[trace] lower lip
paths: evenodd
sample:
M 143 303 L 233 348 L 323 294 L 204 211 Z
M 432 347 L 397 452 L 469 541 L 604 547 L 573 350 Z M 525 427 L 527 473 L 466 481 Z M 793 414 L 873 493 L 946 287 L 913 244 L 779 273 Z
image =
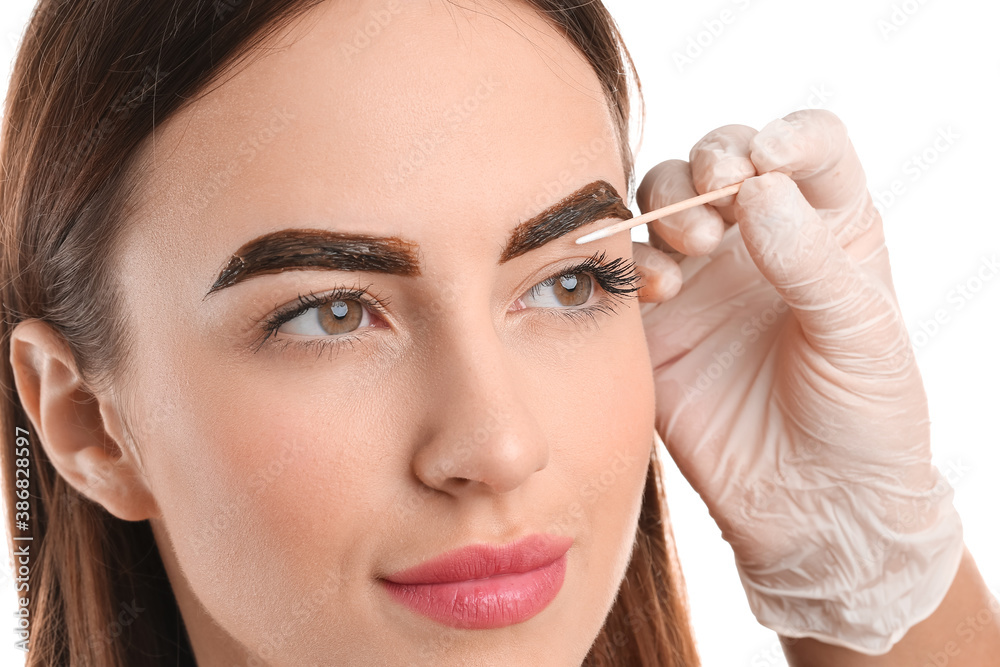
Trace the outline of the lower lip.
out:
M 557 595 L 563 584 L 567 562 L 565 554 L 551 564 L 525 573 L 497 575 L 482 579 L 430 584 L 403 584 L 382 580 L 389 593 L 403 605 L 438 622 L 451 627 L 467 629 L 495 629 L 522 622 L 541 612 Z

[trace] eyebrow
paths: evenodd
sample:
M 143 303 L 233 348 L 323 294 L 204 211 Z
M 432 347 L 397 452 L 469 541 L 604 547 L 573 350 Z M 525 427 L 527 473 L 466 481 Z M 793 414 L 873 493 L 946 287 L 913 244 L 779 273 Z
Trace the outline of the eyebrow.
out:
M 393 236 L 375 236 L 338 232 L 321 229 L 286 229 L 265 234 L 246 243 L 233 253 L 205 297 L 258 275 L 293 270 L 322 269 L 350 272 L 372 272 L 404 276 L 418 276 L 421 272 L 418 256 L 419 245 Z M 502 264 L 594 222 L 611 218 L 628 219 L 634 217 L 613 186 L 605 180 L 597 180 L 581 188 L 513 229 L 501 251 L 498 264 Z

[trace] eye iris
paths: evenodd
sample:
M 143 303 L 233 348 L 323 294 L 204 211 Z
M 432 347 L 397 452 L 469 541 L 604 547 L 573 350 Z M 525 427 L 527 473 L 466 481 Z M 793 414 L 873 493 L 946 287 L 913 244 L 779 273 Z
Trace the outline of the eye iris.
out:
M 560 304 L 567 306 L 577 306 L 586 303 L 589 299 L 593 288 L 592 280 L 588 274 L 580 273 L 582 274 L 565 274 L 559 278 L 554 286 L 557 299 L 559 300 Z
M 324 331 L 329 334 L 339 334 L 348 333 L 356 329 L 362 320 L 363 310 L 361 304 L 355 301 L 348 301 L 338 300 L 317 309 L 319 322 Z

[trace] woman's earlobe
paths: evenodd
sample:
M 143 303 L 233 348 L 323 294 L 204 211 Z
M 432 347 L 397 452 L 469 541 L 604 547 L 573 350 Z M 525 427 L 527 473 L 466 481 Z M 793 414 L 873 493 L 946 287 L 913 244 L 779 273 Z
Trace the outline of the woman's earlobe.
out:
M 123 447 L 124 435 L 118 410 L 109 397 L 101 397 L 91 393 L 78 372 L 72 355 L 62 337 L 48 323 L 34 319 L 21 322 L 12 331 L 10 358 L 18 397 L 48 458 L 61 476 L 80 493 L 102 506 L 111 514 L 124 520 L 138 521 L 156 517 L 159 511 L 139 464 L 128 447 Z

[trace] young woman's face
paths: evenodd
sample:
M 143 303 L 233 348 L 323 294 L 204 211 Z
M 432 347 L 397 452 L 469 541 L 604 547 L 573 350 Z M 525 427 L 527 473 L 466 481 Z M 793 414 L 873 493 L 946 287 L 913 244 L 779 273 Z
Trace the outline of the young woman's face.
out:
M 600 180 L 625 197 L 626 187 L 613 119 L 595 73 L 567 39 L 527 8 L 477 3 L 474 12 L 448 2 L 325 2 L 260 58 L 170 120 L 150 147 L 149 195 L 122 247 L 119 270 L 136 351 L 127 388 L 130 420 L 157 509 L 151 521 L 200 662 L 204 665 L 456 664 L 580 664 L 611 607 L 631 554 L 653 436 L 653 377 L 637 301 L 605 292 L 593 271 L 565 273 L 596 253 L 631 262 L 629 233 L 578 247 L 567 229 L 618 215 L 611 188 L 600 187 L 553 223 L 546 209 Z M 382 579 L 466 544 L 505 544 L 536 533 L 571 538 L 562 585 L 548 604 L 525 618 L 467 608 L 448 623 L 405 606 Z M 265 339 L 267 325 L 297 306 L 302 308 Z M 489 627 L 456 627 L 475 617 Z

